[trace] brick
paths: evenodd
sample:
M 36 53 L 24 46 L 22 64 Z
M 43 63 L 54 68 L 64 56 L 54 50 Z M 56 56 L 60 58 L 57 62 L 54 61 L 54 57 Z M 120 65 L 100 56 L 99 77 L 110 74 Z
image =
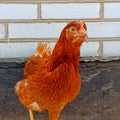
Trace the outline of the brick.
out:
M 72 3 L 74 4 L 70 3 L 72 4 L 42 4 L 41 7 L 42 18 L 45 19 L 73 19 L 78 18 L 76 19 L 81 18 L 99 18 L 100 4 L 98 3 L 86 3 L 82 4 L 76 3 L 78 4 Z
M 108 37 L 120 37 L 120 22 L 96 22 L 92 23 L 94 22 L 89 23 L 91 22 L 87 23 L 88 29 L 88 36 L 91 38 Z
M 37 5 L 33 4 L 0 4 L 0 19 L 36 19 L 37 17 Z
M 5 36 L 5 28 L 3 24 L 0 24 L 0 39 L 4 38 Z
M 104 17 L 107 18 L 120 18 L 120 3 L 105 3 L 104 6 Z
M 113 57 L 117 56 L 120 56 L 120 41 L 111 41 L 113 42 L 108 41 L 110 42 L 103 42 L 103 56 L 106 57 L 110 57 L 115 56 Z
M 84 42 L 81 48 L 81 57 L 90 57 L 90 56 L 94 57 L 100 55 L 98 54 L 99 48 L 99 43 L 97 42 Z
M 0 43 L 0 58 L 13 58 L 26 57 L 30 56 L 35 53 L 36 49 L 37 43 Z
M 9 24 L 9 37 L 12 38 L 55 38 L 59 37 L 61 31 L 66 24 L 67 23 L 49 23 L 51 24 L 45 23 L 34 23 L 30 24 Z

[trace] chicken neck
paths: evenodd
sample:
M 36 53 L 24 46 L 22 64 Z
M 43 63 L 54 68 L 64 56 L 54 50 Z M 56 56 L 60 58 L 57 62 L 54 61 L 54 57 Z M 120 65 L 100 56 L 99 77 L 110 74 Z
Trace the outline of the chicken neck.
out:
M 55 68 L 57 67 L 64 62 L 66 62 L 68 64 L 73 64 L 75 69 L 76 70 L 78 71 L 79 64 L 80 58 L 80 47 L 82 43 L 82 42 L 76 45 L 75 44 L 71 44 L 67 43 L 65 39 L 60 40 L 62 39 L 60 39 L 57 43 L 50 58 L 50 71 L 51 71 Z

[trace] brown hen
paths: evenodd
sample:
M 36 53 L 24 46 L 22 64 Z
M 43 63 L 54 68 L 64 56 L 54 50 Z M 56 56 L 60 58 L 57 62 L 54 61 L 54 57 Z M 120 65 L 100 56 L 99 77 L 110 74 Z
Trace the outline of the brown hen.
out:
M 58 120 L 58 119 L 63 108 L 77 96 L 80 90 L 81 86 L 81 78 L 78 70 L 80 57 L 80 48 L 83 42 L 87 40 L 88 39 L 87 34 L 87 29 L 86 25 L 83 21 L 77 20 L 78 21 L 73 21 L 66 25 L 64 29 L 63 29 L 59 38 L 51 55 L 50 48 L 47 44 L 43 44 L 38 47 L 37 50 L 37 54 L 34 55 L 29 58 L 25 66 L 24 75 L 24 77 L 22 81 L 18 82 L 15 86 L 15 90 L 21 103 L 29 110 L 31 120 L 34 120 L 34 117 L 32 111 L 37 111 L 42 112 L 40 111 L 48 110 L 50 120 Z

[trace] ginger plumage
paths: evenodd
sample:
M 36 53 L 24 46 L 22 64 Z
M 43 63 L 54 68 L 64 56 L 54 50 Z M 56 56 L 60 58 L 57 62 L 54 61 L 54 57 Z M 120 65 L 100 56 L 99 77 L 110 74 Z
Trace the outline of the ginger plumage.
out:
M 78 70 L 80 57 L 80 48 L 83 42 L 87 40 L 87 32 L 86 34 L 87 29 L 86 24 L 82 21 L 76 20 L 78 21 L 73 21 L 66 25 L 61 34 L 58 40 L 52 53 L 51 54 L 50 49 L 47 44 L 43 44 L 38 47 L 37 50 L 37 54 L 34 55 L 29 58 L 25 66 L 24 75 L 24 76 L 23 80 L 17 83 L 15 87 L 15 90 L 21 103 L 29 110 L 31 120 L 33 120 L 34 119 L 32 113 L 32 111 L 37 111 L 42 112 L 40 111 L 48 110 L 50 120 L 58 120 L 58 119 L 63 108 L 77 96 L 80 90 L 81 86 L 81 78 Z

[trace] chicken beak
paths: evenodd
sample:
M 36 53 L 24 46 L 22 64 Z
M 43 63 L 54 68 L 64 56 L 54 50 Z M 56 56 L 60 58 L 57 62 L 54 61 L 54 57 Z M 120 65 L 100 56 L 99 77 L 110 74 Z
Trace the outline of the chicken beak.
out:
M 83 41 L 88 42 L 88 36 L 89 35 L 85 34 L 84 39 Z
M 81 29 L 83 30 L 78 31 L 79 36 L 84 42 L 88 42 L 88 38 L 87 31 L 85 29 Z

